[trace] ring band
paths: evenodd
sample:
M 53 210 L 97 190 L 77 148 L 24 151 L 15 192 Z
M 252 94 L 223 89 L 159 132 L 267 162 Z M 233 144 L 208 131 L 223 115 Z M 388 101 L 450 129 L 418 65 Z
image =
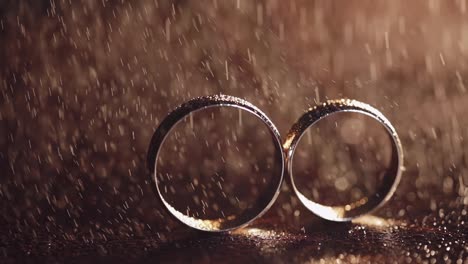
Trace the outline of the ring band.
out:
M 375 210 L 389 200 L 393 194 L 400 180 L 403 166 L 403 152 L 400 140 L 394 128 L 383 114 L 373 107 L 364 103 L 355 100 L 345 99 L 339 100 L 330 100 L 320 105 L 313 107 L 300 117 L 298 121 L 294 124 L 289 132 L 283 145 L 286 153 L 287 165 L 287 170 L 289 174 L 292 187 L 299 199 L 304 205 L 308 209 L 315 214 L 325 219 L 340 222 L 350 221 L 355 218 Z M 390 167 L 385 174 L 381 185 L 375 194 L 343 206 L 326 206 L 315 202 L 304 196 L 298 189 L 294 182 L 293 168 L 293 158 L 298 143 L 308 128 L 320 120 L 328 116 L 340 112 L 352 112 L 366 115 L 380 122 L 385 128 L 391 138 L 392 146 L 392 153 Z
M 278 131 L 269 118 L 260 110 L 250 103 L 242 99 L 236 97 L 225 95 L 211 95 L 213 96 L 200 97 L 192 99 L 184 103 L 171 112 L 161 123 L 153 135 L 148 152 L 147 159 L 148 167 L 151 173 L 151 179 L 154 183 L 155 191 L 167 210 L 181 222 L 195 229 L 214 232 L 227 231 L 244 226 L 264 214 L 271 206 L 277 198 L 283 179 L 283 175 L 285 160 L 281 139 Z M 177 210 L 165 200 L 160 190 L 157 175 L 157 161 L 161 147 L 172 128 L 186 116 L 197 111 L 213 107 L 231 107 L 248 112 L 262 121 L 269 130 L 275 146 L 275 160 L 280 166 L 280 171 L 272 177 L 274 177 L 266 188 L 266 192 L 259 197 L 251 207 L 245 210 L 239 216 L 226 216 L 225 218 L 213 219 L 200 219 L 189 216 Z

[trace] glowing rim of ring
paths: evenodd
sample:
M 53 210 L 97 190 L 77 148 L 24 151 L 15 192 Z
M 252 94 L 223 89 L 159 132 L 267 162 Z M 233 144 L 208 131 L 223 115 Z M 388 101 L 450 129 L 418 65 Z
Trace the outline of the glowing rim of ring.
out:
M 213 95 L 194 98 L 182 104 L 176 108 L 164 118 L 154 133 L 150 143 L 147 158 L 147 164 L 151 174 L 150 178 L 153 183 L 154 190 L 168 212 L 181 222 L 188 226 L 202 231 L 217 232 L 229 231 L 235 229 L 245 226 L 261 216 L 272 206 L 278 196 L 283 179 L 285 162 L 285 157 L 282 146 L 282 141 L 279 132 L 270 119 L 262 111 L 252 104 L 242 99 L 232 96 L 219 94 L 221 95 Z M 280 163 L 280 167 L 279 176 L 275 176 L 265 194 L 256 203 L 267 203 L 262 210 L 252 217 L 247 217 L 249 211 L 246 211 L 241 214 L 245 219 L 239 220 L 239 224 L 232 227 L 222 228 L 222 225 L 226 218 L 221 219 L 209 220 L 196 219 L 181 213 L 170 205 L 163 197 L 159 187 L 157 176 L 157 161 L 160 149 L 173 127 L 191 113 L 214 107 L 231 107 L 243 110 L 255 116 L 264 123 L 269 130 L 275 145 L 276 152 L 275 157 Z
M 347 99 L 341 99 L 339 100 L 328 100 L 322 104 L 309 109 L 298 120 L 292 127 L 289 132 L 283 145 L 286 153 L 287 170 L 292 188 L 305 207 L 315 214 L 327 220 L 339 222 L 345 222 L 374 211 L 387 202 L 394 193 L 400 180 L 403 169 L 403 151 L 400 140 L 396 131 L 390 122 L 380 111 L 369 105 L 355 100 Z M 392 154 L 390 166 L 386 172 L 380 187 L 372 196 L 362 198 L 359 200 L 343 206 L 327 206 L 314 202 L 303 195 L 297 188 L 294 182 L 293 169 L 293 157 L 298 143 L 307 129 L 315 124 L 322 119 L 330 115 L 341 112 L 352 112 L 366 115 L 376 120 L 383 125 L 391 138 L 392 146 Z

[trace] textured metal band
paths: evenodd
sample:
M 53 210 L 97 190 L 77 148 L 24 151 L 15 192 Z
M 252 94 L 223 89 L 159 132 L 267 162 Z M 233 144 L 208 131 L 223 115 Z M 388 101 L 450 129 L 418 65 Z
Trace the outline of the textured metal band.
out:
M 271 206 L 277 198 L 283 179 L 283 175 L 285 160 L 281 139 L 277 129 L 266 115 L 256 107 L 250 103 L 242 99 L 236 97 L 225 95 L 214 95 L 195 98 L 184 103 L 169 113 L 156 130 L 153 136 L 148 150 L 147 161 L 148 167 L 151 173 L 151 179 L 154 183 L 155 191 L 167 210 L 179 220 L 183 223 L 198 230 L 216 232 L 227 231 L 244 226 L 264 214 Z M 209 219 L 211 220 L 198 219 L 185 215 L 174 208 L 165 200 L 160 191 L 157 176 L 157 161 L 160 149 L 172 128 L 186 116 L 192 113 L 211 107 L 233 107 L 247 112 L 254 115 L 264 123 L 269 130 L 275 146 L 275 155 L 276 161 L 280 165 L 280 169 L 267 188 L 267 192 L 261 195 L 251 207 L 243 212 L 240 216 L 227 216 L 223 219 Z M 226 219 L 229 219 L 229 224 L 226 223 Z
M 376 109 L 369 105 L 355 100 L 345 99 L 339 100 L 330 100 L 320 105 L 313 107 L 300 117 L 298 121 L 294 124 L 288 134 L 283 146 L 286 152 L 287 166 L 287 170 L 289 174 L 292 187 L 299 199 L 310 211 L 319 216 L 328 220 L 342 222 L 351 220 L 362 215 L 373 211 L 388 201 L 393 194 L 400 180 L 403 167 L 403 152 L 400 140 L 394 128 L 384 115 Z M 304 196 L 298 189 L 294 182 L 293 167 L 293 159 L 296 147 L 301 138 L 306 130 L 320 120 L 332 114 L 340 112 L 352 112 L 364 114 L 375 119 L 383 125 L 391 138 L 392 146 L 392 154 L 390 167 L 386 172 L 384 176 L 383 181 L 375 194 L 343 206 L 325 206 L 315 202 Z

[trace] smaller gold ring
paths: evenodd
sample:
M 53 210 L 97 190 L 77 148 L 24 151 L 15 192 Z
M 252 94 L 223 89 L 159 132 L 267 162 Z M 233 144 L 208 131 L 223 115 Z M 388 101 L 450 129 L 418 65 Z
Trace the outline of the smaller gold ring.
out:
M 403 152 L 400 140 L 395 129 L 390 122 L 380 111 L 369 105 L 355 100 L 345 99 L 339 100 L 330 100 L 320 105 L 313 107 L 303 114 L 290 130 L 283 145 L 286 153 L 287 170 L 293 190 L 305 207 L 315 214 L 325 219 L 332 221 L 343 222 L 350 221 L 355 218 L 373 211 L 380 207 L 389 200 L 395 191 L 401 177 L 403 166 Z M 380 122 L 385 128 L 391 138 L 392 146 L 392 154 L 389 168 L 383 177 L 383 181 L 378 189 L 374 194 L 343 206 L 326 206 L 313 201 L 300 192 L 295 184 L 293 172 L 293 159 L 296 147 L 301 138 L 309 127 L 314 125 L 320 120 L 330 115 L 341 112 L 352 112 L 366 115 Z

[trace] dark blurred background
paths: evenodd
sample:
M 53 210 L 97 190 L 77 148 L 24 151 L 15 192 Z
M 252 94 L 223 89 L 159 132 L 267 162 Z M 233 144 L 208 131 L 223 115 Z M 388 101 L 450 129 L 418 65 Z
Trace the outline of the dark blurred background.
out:
M 279 1 L 222 1 L 108 0 L 52 1 L 0 0 L 0 258 L 8 263 L 16 260 L 48 262 L 78 261 L 181 262 L 331 262 L 468 263 L 468 117 L 467 77 L 468 73 L 468 21 L 466 1 Z M 284 138 L 289 128 L 306 109 L 329 98 L 352 98 L 371 104 L 383 112 L 398 130 L 405 152 L 405 171 L 396 193 L 389 203 L 372 215 L 348 224 L 336 224 L 322 221 L 305 210 L 285 183 L 277 201 L 267 214 L 248 227 L 231 234 L 203 235 L 185 227 L 165 212 L 153 192 L 146 162 L 148 144 L 157 125 L 171 109 L 191 97 L 223 93 L 245 98 L 263 110 L 277 126 Z M 376 155 L 369 155 L 365 142 L 376 151 L 385 151 L 385 142 L 375 144 L 382 135 L 356 119 L 342 118 L 337 123 L 354 122 L 350 129 L 356 133 L 318 133 L 310 138 L 332 136 L 331 140 L 309 140 L 311 153 L 329 153 L 313 163 L 332 170 L 303 170 L 304 177 L 312 173 L 315 184 L 309 192 L 318 199 L 318 189 L 338 192 L 337 198 L 358 197 L 373 187 L 366 184 L 376 170 L 349 159 L 341 166 L 339 146 L 347 145 L 365 150 L 357 153 L 374 165 Z M 364 191 L 353 191 L 352 186 L 361 186 Z M 321 201 L 333 204 L 333 199 L 325 197 Z M 364 178 L 358 177 L 363 170 L 369 172 Z M 357 156 L 345 148 L 347 156 Z

